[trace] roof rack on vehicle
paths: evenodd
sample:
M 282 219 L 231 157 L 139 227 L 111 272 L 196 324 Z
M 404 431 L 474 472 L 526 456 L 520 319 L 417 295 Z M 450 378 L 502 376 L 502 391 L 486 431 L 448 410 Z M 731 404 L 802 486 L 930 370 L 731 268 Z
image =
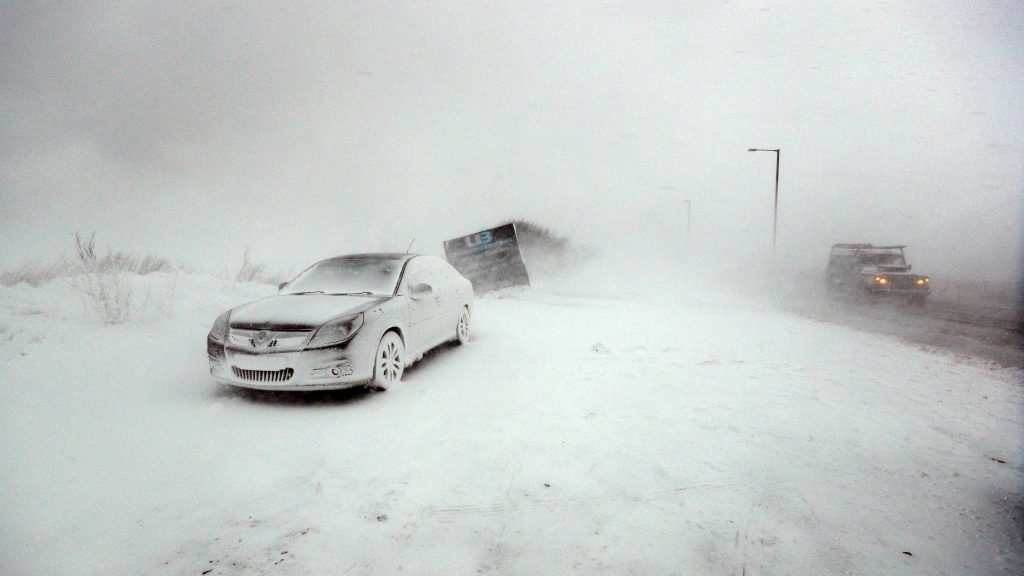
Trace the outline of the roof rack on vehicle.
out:
M 849 249 L 857 250 L 866 249 L 902 249 L 908 247 L 905 245 L 884 245 L 876 246 L 869 243 L 837 243 L 832 245 L 832 248 Z

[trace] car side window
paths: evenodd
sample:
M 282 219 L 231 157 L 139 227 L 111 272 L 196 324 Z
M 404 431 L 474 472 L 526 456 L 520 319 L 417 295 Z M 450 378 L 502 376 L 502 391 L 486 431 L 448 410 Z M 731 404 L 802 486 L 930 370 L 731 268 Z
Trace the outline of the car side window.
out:
M 441 259 L 438 259 L 436 264 L 439 277 L 443 278 L 448 289 L 453 290 L 457 289 L 459 285 L 459 275 L 455 269 L 447 262 Z
M 437 285 L 442 285 L 447 281 L 443 274 L 437 261 L 435 258 L 430 258 L 425 260 L 425 267 L 428 271 L 430 279 L 429 283 L 436 286 L 434 288 L 440 287 Z
M 403 283 L 404 289 L 404 293 L 408 294 L 415 285 L 421 283 L 426 283 L 430 284 L 429 271 L 418 258 L 409 261 L 405 273 Z
M 451 265 L 446 262 L 439 262 L 439 269 L 443 271 L 444 277 L 450 282 L 454 282 L 458 277 L 457 273 Z
M 440 282 L 447 282 L 449 279 L 444 268 L 444 264 L 441 260 L 436 258 L 432 258 L 430 264 L 434 275 L 436 279 Z

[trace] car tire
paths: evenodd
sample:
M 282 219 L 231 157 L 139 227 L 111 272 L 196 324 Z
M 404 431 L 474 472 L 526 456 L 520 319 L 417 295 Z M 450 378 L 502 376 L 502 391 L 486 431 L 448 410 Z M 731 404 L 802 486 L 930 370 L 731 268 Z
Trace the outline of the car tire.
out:
M 374 390 L 385 390 L 390 386 L 396 384 L 400 381 L 405 369 L 405 350 L 403 341 L 395 331 L 389 331 L 380 339 L 374 358 L 374 364 L 373 375 L 368 387 Z
M 468 307 L 463 307 L 456 328 L 456 339 L 459 345 L 464 345 L 468 343 L 470 337 L 469 333 L 470 329 L 470 315 Z

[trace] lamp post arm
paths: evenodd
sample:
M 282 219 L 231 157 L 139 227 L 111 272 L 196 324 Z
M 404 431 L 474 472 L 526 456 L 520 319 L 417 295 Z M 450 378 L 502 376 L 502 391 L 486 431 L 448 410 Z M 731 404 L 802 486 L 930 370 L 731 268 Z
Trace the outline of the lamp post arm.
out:
M 778 198 L 779 176 L 781 149 L 775 150 L 776 154 L 775 188 L 774 195 L 773 224 L 773 265 L 776 253 L 777 233 Z
M 778 199 L 779 174 L 780 170 L 781 149 L 765 149 L 749 148 L 748 152 L 758 152 L 763 151 L 774 152 L 776 156 L 775 185 L 774 193 L 773 216 L 772 256 L 772 262 L 774 266 L 776 257 L 777 231 Z

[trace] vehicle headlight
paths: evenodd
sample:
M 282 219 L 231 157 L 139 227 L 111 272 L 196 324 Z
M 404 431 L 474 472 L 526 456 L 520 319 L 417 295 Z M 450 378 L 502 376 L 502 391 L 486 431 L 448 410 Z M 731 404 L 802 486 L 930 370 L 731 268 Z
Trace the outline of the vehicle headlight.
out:
M 210 332 L 209 337 L 214 340 L 220 342 L 224 342 L 227 336 L 229 324 L 230 310 L 220 315 L 217 319 L 216 319 Z
M 884 285 L 888 283 L 888 279 L 884 277 L 875 277 L 875 281 L 880 285 Z
M 353 337 L 363 323 L 363 314 L 354 314 L 356 315 L 345 316 L 328 322 L 318 329 L 309 342 L 308 347 L 322 347 L 337 344 L 345 341 Z

